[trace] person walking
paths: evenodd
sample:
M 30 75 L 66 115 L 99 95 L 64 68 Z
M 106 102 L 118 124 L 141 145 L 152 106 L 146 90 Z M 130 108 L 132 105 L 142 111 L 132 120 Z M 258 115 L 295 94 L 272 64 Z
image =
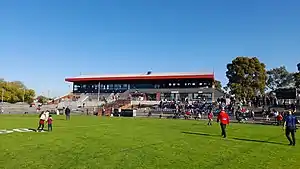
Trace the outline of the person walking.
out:
M 222 110 L 219 114 L 218 117 L 217 122 L 220 122 L 220 125 L 222 133 L 223 138 L 226 138 L 227 137 L 226 130 L 226 126 L 229 125 L 229 117 L 227 113 L 225 111 L 223 107 Z
M 287 138 L 290 143 L 289 145 L 294 146 L 295 146 L 296 142 L 295 139 L 296 127 L 297 121 L 298 123 L 296 116 L 295 117 L 291 111 L 288 112 L 290 113 L 286 116 L 283 128 L 285 130 L 285 134 Z M 291 134 L 292 138 L 290 136 Z
M 68 106 L 65 110 L 66 120 L 70 120 L 70 115 L 71 111 L 69 107 Z

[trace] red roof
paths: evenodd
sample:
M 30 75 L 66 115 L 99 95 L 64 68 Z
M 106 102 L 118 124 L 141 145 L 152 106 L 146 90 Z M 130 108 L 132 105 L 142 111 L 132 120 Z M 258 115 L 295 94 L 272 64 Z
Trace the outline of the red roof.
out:
M 66 78 L 65 81 L 70 82 L 93 81 L 108 81 L 127 80 L 162 80 L 169 79 L 210 79 L 214 80 L 214 74 L 212 73 L 173 73 L 157 74 L 153 74 L 155 73 L 147 75 L 146 74 L 138 75 L 111 75 L 91 76 L 82 76 L 70 78 Z

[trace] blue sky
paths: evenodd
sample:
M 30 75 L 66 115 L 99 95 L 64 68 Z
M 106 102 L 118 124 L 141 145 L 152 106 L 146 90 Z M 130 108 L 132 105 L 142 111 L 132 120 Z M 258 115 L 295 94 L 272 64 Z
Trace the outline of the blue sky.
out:
M 38 94 L 50 92 L 51 97 L 64 94 L 68 91 L 68 84 L 64 82 L 64 78 L 85 74 L 143 73 L 151 69 L 154 72 L 166 72 L 215 71 L 216 78 L 226 83 L 226 64 L 237 56 L 256 56 L 270 68 L 282 65 L 286 65 L 290 71 L 296 71 L 296 65 L 300 60 L 300 9 L 300 0 L 232 0 L 228 1 L 222 0 L 151 0 L 147 1 L 139 0 L 44 0 L 11 0 L 9 1 L 0 1 L 0 52 L 1 66 L 0 77 L 9 80 L 19 80 L 24 82 L 27 86 L 36 90 Z

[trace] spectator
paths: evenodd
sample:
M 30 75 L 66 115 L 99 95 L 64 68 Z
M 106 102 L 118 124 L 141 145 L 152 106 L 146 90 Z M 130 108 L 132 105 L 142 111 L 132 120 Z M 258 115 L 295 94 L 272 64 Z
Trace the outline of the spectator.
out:
M 213 122 L 212 118 L 213 120 L 213 114 L 214 113 L 210 112 L 208 114 L 208 125 L 212 126 L 210 125 L 212 125 L 212 120 Z
M 288 116 L 286 117 L 283 129 L 285 129 L 286 136 L 287 138 L 290 143 L 289 145 L 291 145 L 295 146 L 296 143 L 295 140 L 296 125 L 298 121 L 297 122 L 297 118 L 293 115 L 291 111 L 290 111 Z M 292 138 L 291 140 L 290 136 L 291 134 Z
M 283 119 L 283 115 L 280 113 L 277 117 L 277 124 L 278 126 L 281 125 Z
M 52 125 L 53 119 L 51 115 L 49 115 L 49 117 L 47 121 L 48 125 L 48 131 L 52 131 Z
M 71 111 L 69 107 L 68 106 L 65 110 L 66 120 L 70 120 L 70 115 Z
M 37 131 L 42 131 L 44 128 L 44 124 L 46 119 L 46 115 L 44 111 L 43 110 L 39 116 L 39 125 L 37 129 Z
M 222 134 L 223 138 L 226 138 L 227 137 L 226 130 L 226 126 L 229 125 L 229 118 L 228 114 L 224 111 L 224 109 L 219 113 L 218 118 L 218 122 L 220 122 L 221 130 L 222 130 Z

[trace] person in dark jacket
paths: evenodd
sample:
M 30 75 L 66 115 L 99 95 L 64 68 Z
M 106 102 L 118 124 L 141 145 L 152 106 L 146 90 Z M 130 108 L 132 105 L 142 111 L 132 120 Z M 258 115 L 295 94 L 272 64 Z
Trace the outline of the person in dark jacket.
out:
M 289 145 L 295 146 L 296 143 L 295 140 L 296 125 L 298 122 L 297 117 L 296 119 L 296 115 L 295 117 L 291 111 L 290 111 L 288 115 L 286 116 L 283 129 L 285 129 L 285 133 L 287 138 L 290 143 Z M 290 136 L 291 134 L 292 138 Z
M 70 115 L 71 111 L 69 107 L 68 106 L 65 110 L 66 120 L 70 120 Z

